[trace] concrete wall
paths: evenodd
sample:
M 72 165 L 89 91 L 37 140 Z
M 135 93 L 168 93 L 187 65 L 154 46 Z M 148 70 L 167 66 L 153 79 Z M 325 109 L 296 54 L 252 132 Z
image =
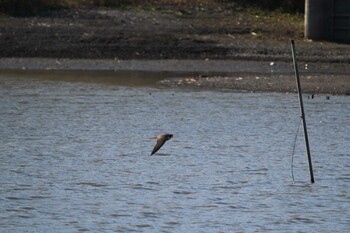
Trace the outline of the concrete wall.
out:
M 350 0 L 305 0 L 305 37 L 309 39 L 320 40 L 328 40 L 350 42 Z

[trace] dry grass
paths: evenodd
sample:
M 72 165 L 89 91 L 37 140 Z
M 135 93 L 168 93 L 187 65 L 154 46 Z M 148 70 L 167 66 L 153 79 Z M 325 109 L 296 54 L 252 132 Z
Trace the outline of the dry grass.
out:
M 0 0 L 0 12 L 6 13 L 12 15 L 33 15 L 59 8 L 73 8 L 110 7 L 114 8 L 133 7 L 148 9 L 160 9 L 165 8 L 175 10 L 173 11 L 179 10 L 190 11 L 198 9 L 206 9 L 211 10 L 219 8 L 224 9 L 240 9 L 245 8 L 254 9 L 258 9 L 259 3 L 250 4 L 242 0 L 34 0 L 30 1 L 26 0 Z M 273 0 L 277 2 L 282 0 Z M 292 0 L 284 0 L 288 2 Z M 247 2 L 252 2 L 251 0 Z
M 223 0 L 34 0 L 30 1 L 26 0 L 0 0 L 0 12 L 1 12 L 13 15 L 34 15 L 44 11 L 49 11 L 53 9 L 64 8 L 99 7 L 125 7 L 129 6 L 134 7 L 145 7 L 166 5 L 170 5 L 174 7 L 191 8 L 204 5 L 209 6 L 221 1 Z
M 189 7 L 191 8 L 199 6 L 212 6 L 224 1 L 220 0 L 121 0 L 117 1 L 113 0 L 89 0 L 91 1 L 83 0 L 50 0 L 55 1 L 57 6 L 72 7 L 90 7 L 97 6 L 112 7 L 135 6 L 150 6 L 169 5 L 179 7 Z

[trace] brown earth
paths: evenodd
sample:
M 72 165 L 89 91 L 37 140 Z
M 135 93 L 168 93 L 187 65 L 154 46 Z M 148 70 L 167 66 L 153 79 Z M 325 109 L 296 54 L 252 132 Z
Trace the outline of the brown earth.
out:
M 226 61 L 240 61 L 243 65 L 238 65 L 236 70 L 229 70 L 230 73 L 237 73 L 244 66 L 243 73 L 251 73 L 249 64 L 245 65 L 245 61 L 257 61 L 260 66 L 264 67 L 271 62 L 280 63 L 290 63 L 291 59 L 290 44 L 291 37 L 296 40 L 298 60 L 305 63 L 312 63 L 314 68 L 313 77 L 317 77 L 317 73 L 325 72 L 332 75 L 319 74 L 320 79 L 314 78 L 315 82 L 309 92 L 344 94 L 350 93 L 350 81 L 348 77 L 350 70 L 350 45 L 338 43 L 305 41 L 303 37 L 303 18 L 299 16 L 277 13 L 268 13 L 260 11 L 247 11 L 243 9 L 227 9 L 223 8 L 188 10 L 167 8 L 155 9 L 144 9 L 115 10 L 107 9 L 94 9 L 62 10 L 35 17 L 11 17 L 4 15 L 0 15 L 0 69 L 19 68 L 18 64 L 29 69 L 46 69 L 53 62 L 51 68 L 64 69 L 102 69 L 117 70 L 115 61 L 135 60 L 166 60 L 173 61 L 174 65 L 169 68 L 180 72 L 182 68 L 176 65 L 178 60 L 185 60 L 187 66 L 196 66 L 198 60 L 210 62 L 206 64 L 201 62 L 198 66 L 207 72 L 214 71 L 215 60 Z M 262 69 L 261 71 L 254 69 L 253 73 L 261 73 L 265 75 L 238 74 L 231 78 L 221 79 L 215 76 L 210 79 L 195 78 L 196 84 L 188 83 L 189 86 L 254 90 L 281 91 L 287 91 L 282 84 L 285 79 L 278 75 L 269 75 Z M 234 85 L 239 77 L 246 78 L 246 86 Z M 265 85 L 258 85 L 261 80 L 267 80 Z M 137 70 L 142 70 L 146 67 L 133 66 Z M 118 69 L 129 69 L 126 64 Z M 268 78 L 259 80 L 255 78 L 259 76 Z M 210 63 L 212 68 L 205 69 Z M 333 67 L 329 72 L 326 67 Z M 340 84 L 335 89 L 334 83 Z M 293 90 L 291 83 L 288 90 Z M 48 61 L 47 58 L 58 59 Z M 181 87 L 187 83 L 182 81 Z M 176 81 L 167 85 L 174 85 Z M 153 64 L 154 70 L 158 69 Z M 90 60 L 99 61 L 94 63 Z
M 0 17 L 0 57 L 40 57 L 49 58 L 124 59 L 245 59 L 263 60 L 270 57 L 281 60 L 290 59 L 290 51 L 289 40 L 294 37 L 298 44 L 298 54 L 301 60 L 314 60 L 337 62 L 350 62 L 349 45 L 323 42 L 308 42 L 303 40 L 303 22 L 302 17 L 278 13 L 248 12 L 241 10 L 227 10 L 220 8 L 212 10 L 207 9 L 202 11 L 158 10 L 147 9 L 115 10 L 106 9 L 64 10 L 53 12 L 49 15 L 37 17 L 9 17 L 4 15 Z

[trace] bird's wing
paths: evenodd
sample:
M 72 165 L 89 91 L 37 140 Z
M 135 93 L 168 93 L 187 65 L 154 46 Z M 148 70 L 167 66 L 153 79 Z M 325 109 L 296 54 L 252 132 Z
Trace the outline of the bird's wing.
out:
M 162 139 L 158 139 L 157 142 L 157 143 L 154 148 L 151 154 L 152 156 L 154 154 L 162 147 L 166 140 Z

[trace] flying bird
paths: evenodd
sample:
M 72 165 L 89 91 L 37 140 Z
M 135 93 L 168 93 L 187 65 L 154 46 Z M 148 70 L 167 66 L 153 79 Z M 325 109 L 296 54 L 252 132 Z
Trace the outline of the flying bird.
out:
M 166 141 L 170 140 L 173 136 L 173 134 L 163 134 L 159 135 L 151 139 L 156 139 L 157 141 L 157 142 L 151 154 L 152 155 L 154 154 L 163 146 Z

